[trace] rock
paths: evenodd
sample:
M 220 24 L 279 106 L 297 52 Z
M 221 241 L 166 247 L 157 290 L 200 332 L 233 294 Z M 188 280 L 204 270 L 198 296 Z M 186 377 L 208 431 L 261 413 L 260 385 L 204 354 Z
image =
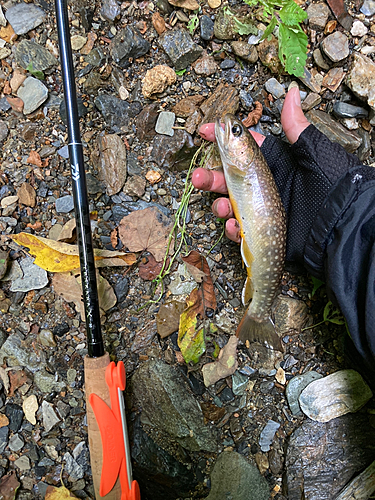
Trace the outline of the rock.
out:
M 278 56 L 278 41 L 273 35 L 271 40 L 266 39 L 259 44 L 257 50 L 259 58 L 263 65 L 270 69 L 271 72 L 277 74 L 282 73 L 283 69 L 282 65 Z
M 76 481 L 84 477 L 84 471 L 83 467 L 76 462 L 70 453 L 66 452 L 63 457 L 63 458 L 65 462 L 65 469 L 66 471 L 69 475 L 72 481 Z
M 372 149 L 372 143 L 370 134 L 362 128 L 361 127 L 358 129 L 358 133 L 362 140 L 362 144 L 361 145 L 357 151 L 357 154 L 361 162 L 363 162 L 368 159 L 371 153 Z
M 200 19 L 200 37 L 204 40 L 208 41 L 212 39 L 214 30 L 214 23 L 208 15 L 203 15 Z
M 0 50 L 0 60 L 5 59 L 11 54 L 11 50 L 9 48 L 5 47 L 1 47 Z
M 41 404 L 43 425 L 47 433 L 57 424 L 61 421 L 60 420 L 51 404 L 44 400 Z
M 87 40 L 87 38 L 83 36 L 79 35 L 75 35 L 71 37 L 71 46 L 73 51 L 78 51 L 86 44 Z
M 199 9 L 199 3 L 195 0 L 168 0 L 171 5 L 178 7 L 182 9 L 185 9 L 193 11 Z
M 0 279 L 2 279 L 6 273 L 7 271 L 9 260 L 9 252 L 1 250 L 0 251 Z M 0 346 L 1 348 L 1 344 Z
M 132 118 L 138 115 L 142 107 L 140 103 L 137 101 L 131 104 L 111 95 L 101 94 L 94 101 L 96 106 L 102 114 L 107 125 L 112 128 L 116 127 L 118 129 L 123 127 L 127 129 L 129 126 L 129 118 Z
M 246 111 L 250 111 L 253 107 L 254 100 L 253 99 L 250 93 L 246 92 L 245 90 L 241 89 L 239 93 L 241 104 L 244 108 Z
M 37 353 L 25 346 L 21 339 L 18 335 L 14 334 L 9 336 L 0 349 L 0 360 L 2 364 L 5 356 L 8 358 L 8 363 L 11 366 L 15 366 L 20 365 L 25 367 L 33 373 L 45 366 L 45 356 L 42 352 Z
M 288 383 L 286 390 L 286 394 L 289 406 L 290 409 L 293 415 L 298 416 L 302 415 L 300 408 L 299 402 L 299 398 L 302 391 L 312 382 L 321 378 L 322 378 L 322 375 L 314 371 L 310 371 L 303 374 L 293 377 Z
M 159 135 L 156 136 L 153 141 L 153 148 L 151 154 L 151 160 L 155 162 L 160 167 L 181 171 L 188 167 L 193 156 L 196 150 L 192 137 L 192 136 L 183 130 L 175 130 L 174 136 L 171 139 L 169 136 Z
M 166 112 L 164 111 L 159 113 L 155 128 L 155 131 L 159 134 L 167 135 L 172 137 L 174 135 L 174 131 L 172 127 L 174 126 L 175 118 L 175 114 L 172 112 Z
M 13 110 L 18 113 L 22 113 L 24 108 L 24 103 L 22 99 L 18 97 L 18 98 L 7 97 L 7 100 Z
M 330 66 L 325 60 L 322 55 L 321 50 L 318 48 L 313 51 L 313 55 L 315 63 L 319 66 L 318 67 L 325 70 L 329 70 Z
M 199 105 L 201 104 L 205 97 L 198 95 L 192 95 L 184 98 L 175 105 L 172 109 L 176 116 L 184 118 L 187 118 L 193 114 L 197 110 Z
M 349 153 L 353 153 L 360 146 L 361 140 L 355 132 L 350 132 L 334 120 L 327 114 L 319 110 L 311 110 L 306 115 L 307 119 L 313 124 L 332 141 L 341 144 Z
M 258 53 L 256 47 L 244 41 L 232 41 L 231 46 L 234 53 L 236 55 L 247 62 L 251 64 L 255 64 L 258 59 Z
M 259 447 L 260 445 L 262 451 L 264 452 L 268 452 L 269 451 L 276 432 L 279 427 L 280 427 L 280 423 L 273 421 L 274 420 L 269 420 L 266 425 L 261 432 L 259 439 Z
M 18 200 L 20 204 L 31 207 L 35 207 L 36 203 L 36 192 L 34 188 L 28 183 L 24 182 L 17 191 Z
M 36 425 L 36 420 L 35 415 L 38 410 L 39 406 L 38 403 L 37 398 L 35 395 L 31 395 L 24 399 L 22 407 L 25 415 L 25 417 L 32 425 Z
M 17 96 L 22 100 L 24 104 L 23 113 L 26 115 L 31 113 L 34 111 L 45 102 L 48 96 L 48 91 L 44 84 L 39 80 L 31 76 L 26 78 L 26 79 L 20 87 L 17 92 Z
M 19 435 L 20 434 L 14 434 L 9 440 L 9 441 L 8 445 L 11 451 L 17 452 L 21 450 L 25 444 L 23 440 Z
M 12 77 L 10 83 L 11 88 L 14 94 L 15 93 L 16 93 L 19 88 L 24 81 L 27 77 L 26 73 L 23 69 L 19 68 L 16 68 L 13 72 Z
M 373 0 L 365 0 L 363 3 L 361 8 L 360 9 L 361 12 L 366 16 L 371 16 L 375 14 L 375 1 Z
M 224 451 L 218 457 L 211 474 L 211 481 L 212 485 L 210 493 L 205 500 L 217 500 L 227 498 L 233 500 L 267 500 L 271 497 L 269 487 L 266 481 L 261 475 L 256 467 L 248 462 L 243 456 L 238 453 L 231 451 Z
M 322 86 L 332 91 L 332 92 L 336 92 L 336 91 L 345 77 L 345 73 L 342 67 L 337 67 L 330 69 L 323 79 L 322 84 Z
M 333 112 L 337 117 L 342 118 L 368 118 L 368 111 L 364 108 L 340 101 L 335 101 L 333 104 Z
M 291 334 L 300 333 L 302 328 L 306 323 L 308 311 L 305 302 L 300 300 L 297 300 L 285 295 L 278 295 L 273 304 L 273 314 L 275 323 L 275 327 L 279 335 L 282 336 L 286 334 Z
M 195 43 L 194 43 L 188 32 L 184 29 L 179 29 L 175 28 L 175 29 L 167 31 L 160 37 L 158 42 L 170 59 L 176 70 L 177 71 L 184 69 L 198 59 L 204 49 Z
M 209 76 L 214 74 L 218 71 L 218 66 L 213 56 L 209 56 L 205 54 L 197 60 L 192 66 L 194 70 L 197 75 Z
M 329 59 L 334 62 L 338 62 L 346 58 L 349 54 L 349 42 L 347 36 L 339 31 L 337 31 L 323 39 L 321 45 L 322 49 Z
M 3 453 L 8 444 L 9 429 L 10 428 L 6 426 L 0 428 L 0 453 Z
M 357 412 L 372 396 L 372 392 L 359 373 L 353 370 L 341 370 L 328 376 L 315 381 L 310 384 L 303 390 L 299 399 L 301 410 L 314 421 L 322 422 L 326 422 L 350 412 Z
M 31 30 L 42 24 L 46 15 L 43 10 L 32 3 L 27 3 L 21 2 L 10 7 L 6 12 L 5 16 L 11 25 L 13 29 L 17 35 L 21 35 L 25 34 Z
M 216 451 L 217 444 L 211 429 L 203 424 L 203 415 L 199 405 L 188 389 L 186 383 L 178 371 L 160 360 L 153 360 L 143 363 L 133 376 L 131 380 L 132 388 L 132 393 L 142 408 L 141 419 L 142 424 L 155 442 L 161 441 L 160 445 L 165 447 L 165 443 L 162 438 L 178 442 L 184 448 L 190 451 L 204 450 L 212 452 Z
M 13 403 L 8 403 L 5 407 L 5 414 L 8 418 L 9 420 L 9 429 L 14 432 L 18 432 L 21 426 L 23 418 L 23 412 L 22 408 L 18 405 Z
M 221 62 L 220 67 L 220 69 L 225 70 L 234 68 L 235 64 L 235 61 L 232 59 L 225 59 Z
M 216 118 L 220 118 L 227 113 L 235 114 L 237 112 L 239 105 L 239 100 L 238 91 L 235 87 L 231 86 L 226 87 L 221 83 L 216 89 L 214 93 L 202 104 L 200 108 L 204 116 L 202 120 L 202 124 L 214 122 Z
M 274 78 L 270 78 L 270 79 L 266 81 L 265 86 L 266 90 L 276 99 L 278 99 L 285 95 L 285 88 Z
M 146 181 L 144 178 L 137 175 L 132 175 L 127 181 L 124 186 L 123 191 L 126 195 L 132 196 L 136 196 L 140 199 L 144 194 L 146 185 Z
M 159 107 L 159 103 L 155 102 L 145 107 L 139 114 L 136 119 L 137 137 L 142 142 L 146 140 L 150 140 L 156 135 L 155 127 L 158 115 L 157 111 Z
M 15 280 L 11 283 L 10 291 L 15 292 L 19 291 L 22 292 L 27 292 L 27 291 L 40 289 L 44 287 L 48 284 L 48 279 L 47 272 L 43 269 L 37 266 L 33 263 L 34 259 L 29 257 L 25 257 L 25 258 L 21 260 L 20 265 L 23 272 L 23 277 Z
M 18 43 L 17 48 L 15 54 L 15 60 L 20 66 L 26 70 L 31 63 L 34 70 L 40 71 L 44 71 L 58 64 L 58 60 L 44 47 L 35 42 L 23 39 Z
M 375 459 L 375 451 L 373 445 L 375 434 L 374 428 L 370 424 L 369 415 L 365 414 L 346 415 L 333 420 L 327 423 L 318 423 L 307 419 L 302 424 L 290 437 L 286 455 L 285 468 L 285 494 L 288 500 L 300 500 L 304 499 L 315 500 L 332 500 L 353 477 L 364 469 L 369 463 Z
M 105 19 L 109 21 L 113 21 L 120 16 L 121 10 L 120 11 L 120 6 L 116 0 L 104 0 L 100 11 L 101 16 Z
M 240 8 L 232 7 L 230 11 L 224 8 L 220 9 L 215 16 L 214 29 L 214 36 L 220 40 L 232 40 L 238 38 L 238 25 L 236 21 L 246 25 L 250 33 L 255 35 L 259 32 L 254 23 L 253 16 Z
M 240 396 L 244 394 L 246 390 L 249 380 L 248 376 L 242 374 L 237 370 L 232 376 L 232 390 L 233 392 L 236 396 Z
M 255 460 L 256 462 L 260 473 L 263 475 L 265 474 L 269 467 L 269 462 L 267 454 L 259 452 L 258 451 L 255 455 Z
M 71 212 L 74 208 L 74 200 L 72 195 L 67 195 L 60 198 L 56 199 L 55 203 L 56 211 L 59 213 L 67 213 Z
M 168 289 L 172 295 L 176 295 L 179 296 L 183 294 L 190 294 L 193 289 L 196 288 L 196 281 L 195 281 L 184 263 L 178 265 L 177 273 L 176 271 L 172 277 L 171 275 L 171 281 L 169 285 L 168 284 Z
M 302 110 L 306 112 L 307 111 L 308 111 L 319 104 L 320 104 L 321 100 L 322 100 L 320 95 L 315 93 L 310 93 L 302 103 Z
M 168 66 L 164 65 L 158 65 L 147 71 L 144 80 L 142 88 L 142 93 L 145 98 L 151 98 L 153 94 L 162 93 L 169 86 L 175 83 L 177 78 L 176 74 L 174 70 Z
M 330 15 L 330 10 L 327 4 L 321 3 L 314 4 L 310 4 L 306 11 L 308 16 L 309 25 L 311 29 L 319 31 L 323 31 L 328 20 L 328 16 Z
M 119 31 L 113 39 L 111 45 L 111 54 L 115 62 L 121 67 L 126 67 L 129 61 L 129 58 L 138 58 L 146 54 L 150 50 L 150 45 L 148 41 L 144 39 L 136 29 L 129 26 L 126 26 L 125 28 Z
M 14 463 L 20 470 L 21 471 L 26 471 L 31 469 L 30 460 L 26 455 L 22 455 L 24 456 L 19 457 Z
M 0 4 L 0 25 L 4 27 L 7 25 L 7 21 L 4 15 L 3 10 Z
M 320 93 L 323 79 L 323 76 L 315 69 L 317 68 L 312 68 L 310 72 L 305 66 L 304 71 L 304 76 L 299 78 L 307 87 L 315 93 Z
M 107 194 L 111 196 L 117 193 L 121 190 L 125 183 L 127 175 L 126 161 L 127 159 L 126 148 L 124 143 L 118 135 L 113 134 L 98 137 L 99 155 L 99 160 L 98 164 L 100 179 L 105 183 Z
M 1 120 L 0 121 L 0 143 L 1 143 L 7 138 L 8 132 L 8 127 L 5 121 Z
M 350 31 L 352 35 L 353 36 L 357 37 L 361 37 L 367 34 L 368 30 L 368 29 L 361 21 L 357 20 L 355 22 L 354 20 L 352 27 Z
M 373 84 L 375 77 L 375 63 L 369 58 L 361 54 L 355 53 L 352 62 L 351 66 L 346 78 L 346 83 L 356 96 L 367 101 L 370 107 L 375 110 L 375 89 Z
M 38 342 L 42 345 L 48 347 L 56 347 L 56 343 L 54 339 L 52 331 L 48 329 L 42 329 L 39 333 L 37 339 L 38 337 Z
M 99 67 L 103 65 L 105 61 L 105 55 L 100 47 L 97 47 L 92 50 L 85 58 L 85 62 L 94 67 Z
M 46 370 L 42 369 L 34 374 L 34 381 L 40 391 L 47 394 L 53 391 L 62 391 L 66 386 L 64 382 L 60 382 L 56 381 L 55 376 L 49 373 Z

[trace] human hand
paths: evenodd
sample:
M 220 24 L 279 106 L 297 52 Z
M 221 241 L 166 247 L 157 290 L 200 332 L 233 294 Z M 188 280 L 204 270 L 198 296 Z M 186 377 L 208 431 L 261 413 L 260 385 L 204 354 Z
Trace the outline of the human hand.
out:
M 301 133 L 309 126 L 309 122 L 305 117 L 301 107 L 300 95 L 298 87 L 294 87 L 287 93 L 281 115 L 281 122 L 286 136 L 291 144 L 294 144 L 298 139 Z M 193 185 L 198 189 L 206 191 L 211 191 L 222 194 L 227 194 L 227 188 L 223 172 L 198 168 L 193 172 L 192 179 Z M 227 237 L 232 240 L 238 242 L 240 242 L 239 225 L 234 216 L 231 204 L 228 198 L 220 197 L 213 202 L 212 209 L 214 214 L 218 217 L 227 219 L 225 230 Z M 204 139 L 215 142 L 214 123 L 203 124 L 199 131 L 200 134 Z M 256 132 L 250 131 L 259 146 L 261 147 L 266 137 Z

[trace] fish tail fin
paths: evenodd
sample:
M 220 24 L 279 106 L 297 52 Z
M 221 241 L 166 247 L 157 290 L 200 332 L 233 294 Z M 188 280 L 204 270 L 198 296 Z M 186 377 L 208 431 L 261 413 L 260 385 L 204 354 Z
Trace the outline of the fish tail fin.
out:
M 281 341 L 275 330 L 274 324 L 270 318 L 260 321 L 256 320 L 247 313 L 246 313 L 242 319 L 237 329 L 236 336 L 244 343 L 247 339 L 250 343 L 254 342 L 258 342 L 276 350 L 283 351 Z

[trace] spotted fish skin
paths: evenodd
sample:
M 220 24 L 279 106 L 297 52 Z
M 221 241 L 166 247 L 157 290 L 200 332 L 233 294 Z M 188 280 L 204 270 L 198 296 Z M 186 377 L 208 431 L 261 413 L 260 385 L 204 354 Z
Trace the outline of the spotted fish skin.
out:
M 229 194 L 234 213 L 240 227 L 242 257 L 247 269 L 247 278 L 242 296 L 244 305 L 251 299 L 250 304 L 237 330 L 237 336 L 243 341 L 258 341 L 276 349 L 281 349 L 281 344 L 270 318 L 270 309 L 281 280 L 285 260 L 286 222 L 285 212 L 274 179 L 257 143 L 247 129 L 234 115 L 228 114 L 223 117 L 224 130 L 218 120 L 215 125 L 215 134 L 220 153 Z

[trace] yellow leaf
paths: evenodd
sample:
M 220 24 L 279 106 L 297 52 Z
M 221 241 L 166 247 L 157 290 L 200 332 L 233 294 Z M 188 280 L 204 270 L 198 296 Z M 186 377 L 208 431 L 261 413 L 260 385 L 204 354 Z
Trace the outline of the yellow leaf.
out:
M 182 354 L 186 363 L 193 362 L 194 364 L 198 362 L 200 358 L 205 351 L 206 347 L 204 333 L 204 328 L 197 330 L 198 320 L 197 315 L 200 310 L 200 296 L 195 288 L 187 299 L 187 306 L 180 317 L 178 337 L 178 343 Z
M 78 246 L 44 238 L 23 232 L 12 236 L 12 239 L 17 243 L 28 248 L 31 255 L 35 256 L 35 264 L 47 271 L 54 272 L 66 272 L 80 268 Z M 136 261 L 136 255 L 132 253 L 125 253 L 107 250 L 94 249 L 96 267 L 133 265 Z
M 63 500 L 71 498 L 77 498 L 74 494 L 69 491 L 65 486 L 58 487 L 52 486 L 48 486 L 46 492 L 45 496 L 45 500 Z

